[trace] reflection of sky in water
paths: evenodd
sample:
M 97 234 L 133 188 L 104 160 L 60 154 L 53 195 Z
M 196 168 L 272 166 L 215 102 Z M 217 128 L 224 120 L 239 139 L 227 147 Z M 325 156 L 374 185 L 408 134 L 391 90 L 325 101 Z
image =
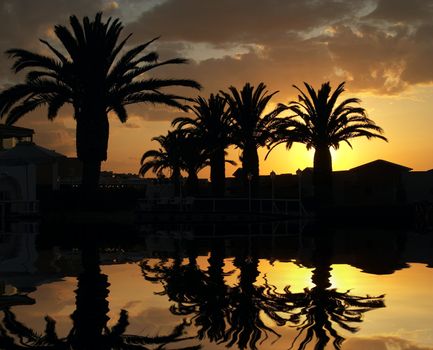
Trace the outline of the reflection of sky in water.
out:
M 350 350 L 367 349 L 390 350 L 399 349 L 422 350 L 433 349 L 433 284 L 433 270 L 421 264 L 412 264 L 407 268 L 388 275 L 378 275 L 368 274 L 348 265 L 332 265 L 331 282 L 338 291 L 351 290 L 350 294 L 362 296 L 366 295 L 375 296 L 385 294 L 386 307 L 373 310 L 364 314 L 363 322 L 355 325 L 361 328 L 355 335 L 337 328 L 346 339 L 341 348 Z M 164 289 L 160 283 L 151 283 L 144 280 L 140 267 L 134 263 L 129 264 L 105 265 L 101 267 L 103 273 L 108 275 L 108 280 L 110 284 L 109 307 L 110 326 L 117 321 L 121 308 L 128 309 L 130 324 L 126 333 L 139 335 L 164 334 L 181 321 L 182 317 L 172 315 L 168 309 L 173 303 L 166 296 L 154 295 Z M 48 314 L 56 320 L 59 335 L 66 335 L 72 324 L 69 316 L 74 310 L 76 282 L 75 278 L 66 278 L 60 281 L 42 285 L 29 295 L 37 300 L 35 305 L 13 307 L 18 319 L 39 332 L 43 331 L 43 317 Z M 277 287 L 278 292 L 283 292 L 284 286 L 289 285 L 292 292 L 301 292 L 305 287 L 312 288 L 311 277 L 312 269 L 298 266 L 292 262 L 274 262 L 272 266 L 268 260 L 260 260 L 259 268 L 260 274 L 255 284 L 262 283 L 266 280 Z M 281 336 L 280 340 L 271 334 L 266 342 L 258 348 L 287 349 L 297 332 L 295 328 L 286 327 L 276 329 Z M 226 279 L 226 283 L 231 286 L 236 285 L 238 272 Z M 197 260 L 201 268 L 206 269 L 208 265 L 207 257 L 199 257 Z M 225 272 L 235 269 L 232 259 L 226 259 Z M 205 349 L 225 348 L 224 344 L 220 345 L 205 343 Z M 269 320 L 264 318 L 266 324 L 271 324 Z M 332 340 L 327 348 L 332 348 Z M 308 345 L 313 348 L 314 341 Z M 413 344 L 423 345 L 418 347 Z

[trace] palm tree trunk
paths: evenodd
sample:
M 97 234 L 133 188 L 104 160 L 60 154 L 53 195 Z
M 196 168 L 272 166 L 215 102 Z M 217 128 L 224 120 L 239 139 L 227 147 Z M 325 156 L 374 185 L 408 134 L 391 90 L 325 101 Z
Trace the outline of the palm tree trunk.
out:
M 179 196 L 180 194 L 181 188 L 181 183 L 180 179 L 181 175 L 180 170 L 179 168 L 174 168 L 172 171 L 171 181 L 173 182 L 174 186 L 174 194 L 175 196 Z
M 76 139 L 77 157 L 83 162 L 82 181 L 82 186 L 85 191 L 92 191 L 97 189 L 99 182 L 101 162 L 107 159 L 107 154 L 109 131 L 109 126 L 107 113 L 102 108 L 90 108 L 84 110 L 80 113 L 76 113 L 77 126 L 76 131 Z
M 82 160 L 83 167 L 82 172 L 82 187 L 85 193 L 88 193 L 96 190 L 99 184 L 100 173 L 101 165 L 101 161 L 94 160 Z
M 212 192 L 213 196 L 218 197 L 223 197 L 225 192 L 225 153 L 224 149 L 219 149 L 213 153 L 210 160 L 211 170 L 211 175 L 210 173 L 211 180 Z
M 186 183 L 187 194 L 192 196 L 196 196 L 198 192 L 198 177 L 196 172 L 192 171 L 191 170 L 188 174 L 188 177 Z
M 320 146 L 315 148 L 314 159 L 313 184 L 315 201 L 318 208 L 323 208 L 329 206 L 333 201 L 332 171 L 332 159 L 329 147 L 327 146 Z
M 259 160 L 258 156 L 257 147 L 255 143 L 251 143 L 246 145 L 243 151 L 242 157 L 242 161 L 243 173 L 242 172 L 244 187 L 244 194 L 248 195 L 251 187 L 251 195 L 258 195 L 259 175 Z M 249 173 L 252 176 L 250 181 L 248 178 Z

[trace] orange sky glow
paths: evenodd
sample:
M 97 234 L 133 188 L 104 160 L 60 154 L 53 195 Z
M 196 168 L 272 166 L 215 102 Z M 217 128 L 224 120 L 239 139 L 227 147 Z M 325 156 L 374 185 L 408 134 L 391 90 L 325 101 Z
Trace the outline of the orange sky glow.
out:
M 334 88 L 342 81 L 347 81 L 345 97 L 359 97 L 369 115 L 384 131 L 389 143 L 378 140 L 354 140 L 352 149 L 345 145 L 333 154 L 334 170 L 343 170 L 377 159 L 384 159 L 419 170 L 433 169 L 433 145 L 431 138 L 433 127 L 433 71 L 430 66 L 433 59 L 433 8 L 431 0 L 361 0 L 337 1 L 275 0 L 271 3 L 255 0 L 240 0 L 235 2 L 227 0 L 202 2 L 198 0 L 105 1 L 107 0 L 63 2 L 61 6 L 53 6 L 52 0 L 38 1 L 38 9 L 29 9 L 26 1 L 18 0 L 0 7 L 0 52 L 15 47 L 42 51 L 38 38 L 44 38 L 58 46 L 52 30 L 54 24 L 66 22 L 70 14 L 93 16 L 98 11 L 103 10 L 106 16 L 120 17 L 125 25 L 124 34 L 133 33 L 130 44 L 135 45 L 162 34 L 162 38 L 151 48 L 160 52 L 161 59 L 187 57 L 191 64 L 155 70 L 151 77 L 193 78 L 203 85 L 202 97 L 226 89 L 232 85 L 240 89 L 247 81 L 255 85 L 264 81 L 270 92 L 279 91 L 273 98 L 272 103 L 286 103 L 296 98 L 292 84 L 300 86 L 304 80 L 319 89 L 321 83 L 329 80 Z M 117 172 L 138 173 L 141 154 L 158 146 L 150 138 L 166 133 L 170 128 L 170 121 L 183 113 L 169 108 L 145 105 L 130 107 L 128 123 L 122 125 L 113 115 L 110 119 L 110 134 L 108 160 L 103 163 L 103 169 Z M 75 125 L 70 108 L 64 108 L 54 122 L 47 121 L 45 110 L 41 109 L 21 119 L 17 125 L 36 129 L 35 142 L 69 156 L 75 156 Z M 296 145 L 288 152 L 283 145 L 274 150 L 265 162 L 266 149 L 260 150 L 260 173 L 267 176 L 273 169 L 277 174 L 294 172 L 299 168 L 312 166 L 313 151 L 307 151 L 303 145 Z M 0 85 L 7 86 L 22 80 L 24 75 L 15 75 L 10 71 L 11 61 L 3 55 L 0 59 Z M 229 158 L 239 163 L 239 150 L 230 148 Z M 196 97 L 198 92 L 181 90 L 188 97 Z M 236 168 L 228 165 L 226 173 L 229 177 Z M 209 169 L 204 169 L 199 176 L 209 178 Z

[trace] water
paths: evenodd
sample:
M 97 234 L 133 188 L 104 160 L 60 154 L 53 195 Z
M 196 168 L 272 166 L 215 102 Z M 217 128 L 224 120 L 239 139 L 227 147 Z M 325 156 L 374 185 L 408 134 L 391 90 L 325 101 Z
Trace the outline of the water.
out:
M 107 349 L 129 343 L 145 348 L 184 349 L 201 345 L 203 349 L 239 348 L 244 349 L 399 349 L 422 350 L 433 349 L 433 235 L 404 229 L 366 229 L 303 227 L 297 223 L 269 223 L 245 225 L 223 225 L 195 227 L 141 227 L 139 234 L 122 242 L 86 239 L 86 249 L 80 250 L 81 240 L 51 242 L 38 233 L 36 225 L 17 225 L 14 233 L 1 235 L 0 244 L 0 348 L 12 348 L 12 344 L 45 345 L 60 349 L 67 345 L 77 349 Z

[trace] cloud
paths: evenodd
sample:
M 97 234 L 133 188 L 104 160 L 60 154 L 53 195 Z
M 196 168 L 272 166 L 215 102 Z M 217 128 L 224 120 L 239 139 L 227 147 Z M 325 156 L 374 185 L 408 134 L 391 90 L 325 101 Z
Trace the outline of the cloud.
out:
M 379 0 L 375 9 L 368 16 L 364 17 L 368 19 L 381 20 L 388 22 L 394 22 L 407 23 L 411 21 L 416 22 L 420 20 L 430 22 L 433 15 L 433 5 L 431 1 L 427 0 L 413 0 L 409 1 L 405 0 Z
M 127 128 L 136 129 L 137 129 L 141 127 L 141 126 L 135 123 L 127 122 L 123 125 Z
M 39 110 L 24 117 L 15 125 L 33 129 L 35 132 L 33 140 L 37 144 L 43 147 L 54 150 L 67 156 L 74 157 L 76 156 L 75 136 L 75 121 L 73 121 L 72 117 L 66 113 L 59 116 L 53 121 L 48 120 L 46 116 L 46 111 Z
M 344 348 L 350 350 L 362 350 L 366 349 L 383 350 L 433 350 L 433 346 L 425 346 L 417 344 L 409 340 L 403 339 L 396 336 L 376 336 L 372 337 L 357 337 L 349 338 L 344 344 Z
M 239 85 L 251 80 L 264 81 L 281 89 L 283 76 L 287 82 L 287 86 L 299 81 L 322 82 L 329 79 L 334 81 L 349 80 L 353 91 L 368 91 L 378 94 L 397 94 L 417 84 L 432 84 L 433 72 L 428 68 L 433 56 L 433 44 L 430 39 L 432 30 L 429 23 L 433 20 L 432 3 L 428 0 L 419 0 L 409 3 L 405 0 L 349 1 L 310 1 L 300 0 L 292 1 L 274 0 L 270 2 L 244 0 L 235 2 L 227 0 L 206 2 L 195 0 L 170 0 L 142 14 L 135 22 L 130 24 L 126 29 L 135 32 L 135 41 L 142 41 L 160 34 L 162 38 L 159 48 L 163 49 L 171 45 L 174 55 L 190 53 L 198 57 L 206 54 L 197 52 L 199 48 L 209 52 L 226 49 L 227 56 L 212 58 L 199 63 L 192 72 L 188 66 L 183 71 L 214 91 L 232 85 Z M 174 45 L 179 46 L 176 52 Z
M 276 0 L 265 1 L 259 0 L 240 0 L 234 1 L 228 0 L 208 1 L 204 2 L 200 0 L 168 0 L 144 13 L 135 23 L 130 25 L 129 30 L 148 36 L 160 35 L 166 40 L 172 41 L 176 40 L 198 42 L 209 42 L 219 44 L 229 42 L 264 42 L 276 35 L 280 36 L 291 31 L 307 31 L 316 27 L 337 21 L 359 8 L 359 2 L 334 1 Z
M 37 51 L 44 49 L 37 39 L 44 37 L 60 48 L 53 34 L 54 24 L 67 24 L 70 14 L 93 16 L 97 11 L 103 10 L 106 16 L 120 17 L 125 25 L 124 36 L 131 32 L 130 46 L 163 35 L 149 49 L 158 51 L 162 60 L 180 56 L 191 58 L 192 62 L 187 65 L 165 66 L 150 72 L 151 77 L 193 78 L 205 87 L 201 92 L 182 88 L 181 93 L 189 98 L 225 90 L 231 85 L 241 88 L 247 81 L 255 85 L 263 81 L 271 92 L 279 90 L 273 102 L 287 102 L 297 96 L 291 84 L 301 85 L 304 80 L 316 87 L 328 79 L 334 86 L 346 79 L 349 94 L 356 96 L 362 91 L 380 95 L 399 95 L 419 85 L 433 85 L 433 72 L 430 68 L 433 57 L 433 4 L 431 0 L 308 0 L 207 0 L 114 0 L 38 0 L 8 0 L 0 3 L 0 52 L 16 47 Z M 56 148 L 66 154 L 75 154 L 73 121 L 50 125 L 43 113 L 43 123 L 35 127 L 38 142 L 49 148 Z M 127 108 L 131 116 L 139 116 L 140 121 L 128 122 L 126 128 L 135 129 L 144 121 L 170 121 L 183 114 L 172 108 L 141 104 Z M 9 69 L 13 61 L 0 54 L 0 85 L 22 81 L 23 75 L 14 75 Z M 23 119 L 22 126 L 32 127 L 36 121 L 32 119 Z M 70 129 L 58 133 L 53 127 Z M 178 90 L 166 89 L 171 92 Z

